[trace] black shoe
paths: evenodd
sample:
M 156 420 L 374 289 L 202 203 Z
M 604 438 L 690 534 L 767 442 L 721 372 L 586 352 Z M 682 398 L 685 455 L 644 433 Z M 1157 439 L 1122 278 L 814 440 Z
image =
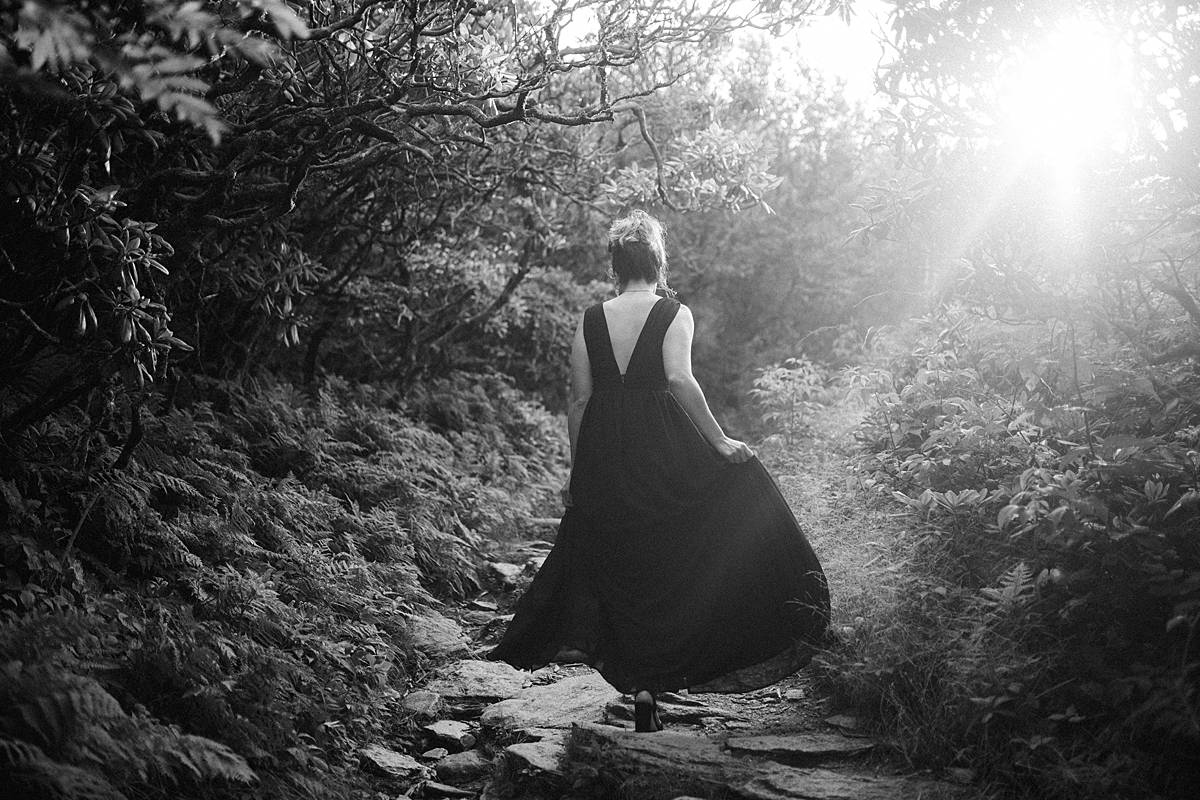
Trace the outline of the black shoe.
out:
M 656 700 L 653 693 L 644 690 L 636 693 L 634 704 L 635 732 L 655 732 L 663 729 L 658 713 Z

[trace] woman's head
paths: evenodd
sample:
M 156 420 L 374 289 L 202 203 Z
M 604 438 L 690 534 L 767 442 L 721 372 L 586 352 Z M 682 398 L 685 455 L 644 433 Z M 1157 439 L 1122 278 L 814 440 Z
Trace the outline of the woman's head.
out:
M 635 210 L 618 219 L 610 226 L 608 233 L 608 248 L 611 255 L 612 270 L 619 284 L 623 286 L 632 280 L 646 281 L 666 288 L 667 263 L 663 227 L 654 217 L 641 210 Z

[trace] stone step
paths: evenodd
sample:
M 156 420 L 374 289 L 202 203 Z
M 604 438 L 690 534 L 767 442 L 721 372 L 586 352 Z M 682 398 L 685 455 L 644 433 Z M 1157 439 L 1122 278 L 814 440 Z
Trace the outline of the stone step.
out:
M 574 722 L 587 721 L 599 722 L 604 719 L 606 707 L 621 696 L 597 673 L 590 671 L 551 683 L 523 688 L 515 697 L 487 706 L 480 718 L 480 725 L 487 730 L 505 732 L 509 734 L 536 729 L 568 729 Z
M 699 734 L 663 732 L 645 734 L 597 724 L 580 724 L 572 727 L 568 748 L 571 766 L 591 768 L 602 785 L 636 787 L 639 796 L 671 797 L 686 794 L 708 796 L 719 794 L 752 800 L 905 800 L 925 797 L 966 798 L 963 788 L 935 781 L 904 776 L 881 776 L 850 769 L 802 768 L 760 759 L 734 756 L 718 742 Z
M 817 733 L 796 733 L 798 734 L 772 735 L 730 736 L 724 744 L 733 754 L 760 756 L 782 763 L 796 765 L 805 765 L 836 758 L 852 757 L 866 753 L 875 747 L 875 742 L 862 738 L 849 738 L 839 734 Z
M 486 705 L 517 696 L 528 680 L 528 674 L 518 670 L 502 662 L 475 660 L 468 659 L 454 662 L 442 668 L 426 686 L 425 691 L 437 695 L 449 708 L 454 716 L 476 717 Z

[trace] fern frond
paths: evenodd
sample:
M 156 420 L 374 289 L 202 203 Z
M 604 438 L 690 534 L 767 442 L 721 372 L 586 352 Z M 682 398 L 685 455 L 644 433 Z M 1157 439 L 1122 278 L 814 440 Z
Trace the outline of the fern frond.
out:
M 48 762 L 49 760 L 42 750 L 36 746 L 25 741 L 0 736 L 0 766 L 7 770 L 17 770 L 39 762 Z
M 1000 612 L 1010 612 L 1027 604 L 1033 600 L 1036 593 L 1033 569 L 1025 562 L 1019 562 L 1000 576 L 997 588 L 987 587 L 979 590 L 988 604 Z
M 169 764 L 172 775 L 177 777 L 183 773 L 198 781 L 220 780 L 247 784 L 256 782 L 258 777 L 245 760 L 223 744 L 204 737 L 184 734 L 171 730 L 156 738 L 155 748 L 164 763 Z

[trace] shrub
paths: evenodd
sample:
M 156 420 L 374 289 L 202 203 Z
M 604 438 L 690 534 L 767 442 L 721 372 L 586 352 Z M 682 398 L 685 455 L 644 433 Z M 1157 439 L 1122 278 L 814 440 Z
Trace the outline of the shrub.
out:
M 542 501 L 540 486 L 550 487 L 565 447 L 557 421 L 498 378 L 459 376 L 425 388 L 407 403 L 388 389 L 329 381 L 314 398 L 276 381 L 243 389 L 227 383 L 196 384 L 212 400 L 143 415 L 143 441 L 124 467 L 119 466 L 124 438 L 109 429 L 127 414 L 67 408 L 5 444 L 20 457 L 0 461 L 0 494 L 4 499 L 0 547 L 8 577 L 0 598 L 0 759 L 28 791 L 74 796 L 211 797 L 239 795 L 248 781 L 265 796 L 344 796 L 364 786 L 351 750 L 390 727 L 401 691 L 430 661 L 409 642 L 407 616 L 477 589 L 474 546 Z M 443 408 L 440 431 L 427 421 Z
M 1197 455 L 1197 377 L 1189 370 L 1145 367 L 1099 340 L 1088 340 L 1082 356 L 1076 337 L 1030 326 L 1021 335 L 960 311 L 949 310 L 912 328 L 910 350 L 852 372 L 850 381 L 871 396 L 875 407 L 861 428 L 863 483 L 904 504 L 915 515 L 915 530 L 904 542 L 912 558 L 912 583 L 899 597 L 895 620 L 876 613 L 871 636 L 855 640 L 823 662 L 836 690 L 874 709 L 916 761 L 981 766 L 988 776 L 1033 795 L 1096 796 L 1103 793 L 1182 792 L 1200 768 L 1200 646 L 1194 634 L 1200 615 L 1200 551 L 1193 538 L 1200 521 L 1200 459 Z

